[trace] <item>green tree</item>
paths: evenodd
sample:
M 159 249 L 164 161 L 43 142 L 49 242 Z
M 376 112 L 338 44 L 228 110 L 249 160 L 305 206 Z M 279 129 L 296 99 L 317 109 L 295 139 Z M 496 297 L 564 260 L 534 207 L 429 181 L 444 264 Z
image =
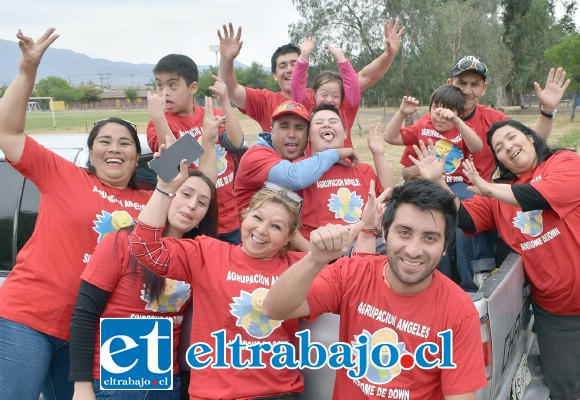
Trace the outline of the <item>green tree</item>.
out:
M 39 81 L 35 89 L 35 95 L 41 97 L 52 97 L 56 100 L 61 100 L 67 102 L 80 102 L 82 98 L 83 94 L 80 89 L 71 87 L 67 81 L 58 77 L 51 76 Z
M 571 83 L 569 90 L 574 91 L 573 104 L 571 115 L 571 121 L 573 121 L 575 116 L 576 102 L 578 98 L 580 90 L 580 33 L 574 32 L 569 35 L 559 44 L 550 48 L 545 51 L 545 58 L 557 65 L 562 66 L 567 73 L 567 77 L 571 79 Z
M 482 2 L 474 0 L 435 0 L 427 2 L 420 0 L 362 0 L 358 1 L 336 0 L 293 0 L 302 19 L 289 27 L 291 38 L 296 44 L 306 36 L 316 36 L 319 45 L 312 57 L 312 72 L 319 65 L 329 65 L 323 44 L 329 41 L 343 49 L 357 71 L 384 52 L 383 24 L 390 17 L 398 17 L 406 30 L 401 49 L 386 76 L 364 94 L 365 104 L 397 105 L 403 95 L 412 95 L 426 102 L 434 89 L 445 82 L 453 64 L 463 54 L 474 54 L 484 58 L 489 65 L 501 64 L 509 70 L 511 65 L 507 51 L 500 41 L 503 30 L 498 17 L 499 0 Z M 496 91 L 501 94 L 501 88 L 491 90 L 493 96 L 485 97 L 493 103 Z M 498 85 L 506 79 L 498 75 Z
M 130 102 L 130 103 L 134 103 L 138 98 L 138 89 L 134 87 L 128 87 L 124 89 L 124 93 L 126 97 Z
M 0 98 L 4 96 L 4 94 L 8 86 L 7 84 L 3 84 L 5 85 L 0 86 Z
M 208 88 L 214 84 L 214 80 L 211 75 L 218 75 L 218 70 L 216 66 L 212 66 L 200 73 L 198 80 L 198 85 L 197 96 L 200 97 L 208 96 L 212 96 L 212 92 Z
M 82 98 L 81 102 L 87 104 L 95 103 L 101 100 L 102 89 L 92 84 L 82 84 L 79 88 L 82 92 Z

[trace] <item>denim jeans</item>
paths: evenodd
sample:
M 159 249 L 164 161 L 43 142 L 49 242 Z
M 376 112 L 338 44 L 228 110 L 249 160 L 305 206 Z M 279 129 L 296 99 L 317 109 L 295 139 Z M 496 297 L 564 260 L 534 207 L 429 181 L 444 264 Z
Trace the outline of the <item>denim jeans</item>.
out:
M 473 280 L 474 273 L 492 271 L 495 267 L 495 248 L 496 232 L 481 232 L 470 237 L 466 235 L 458 228 L 455 237 L 455 247 L 456 265 L 459 278 L 459 284 L 465 291 L 474 292 L 479 289 Z M 474 193 L 467 190 L 467 184 L 460 182 L 448 184 L 453 193 L 462 201 L 473 197 Z
M 69 342 L 39 332 L 25 325 L 2 318 L 0 318 L 0 399 L 37 400 L 41 392 L 45 400 L 65 400 L 72 399 L 74 387 L 72 382 L 68 382 L 69 366 Z
M 179 374 L 175 374 L 173 377 L 173 389 L 169 391 L 170 390 L 100 390 L 100 380 L 93 380 L 93 389 L 96 395 L 96 400 L 180 400 L 181 394 L 181 383 Z

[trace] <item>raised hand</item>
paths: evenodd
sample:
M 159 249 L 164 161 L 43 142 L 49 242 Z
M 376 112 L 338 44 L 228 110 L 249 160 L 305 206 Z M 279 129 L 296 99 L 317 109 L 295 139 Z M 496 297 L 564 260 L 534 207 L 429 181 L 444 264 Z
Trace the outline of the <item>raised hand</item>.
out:
M 211 76 L 215 81 L 213 85 L 209 86 L 209 90 L 211 90 L 216 96 L 220 105 L 220 106 L 226 102 L 229 102 L 229 99 L 227 91 L 227 87 L 223 80 L 217 76 L 213 75 Z M 213 115 L 213 108 L 212 113 Z
M 383 135 L 381 129 L 380 123 L 373 125 L 369 131 L 367 135 L 367 144 L 370 150 L 373 155 L 380 155 L 384 154 L 384 145 L 385 143 L 383 139 Z
M 328 42 L 326 48 L 328 52 L 333 58 L 337 63 L 343 62 L 343 61 L 347 59 L 345 58 L 343 50 L 341 48 L 335 47 L 331 44 L 333 43 Z
M 417 166 L 422 177 L 429 180 L 436 181 L 442 178 L 445 164 L 446 154 L 442 154 L 439 160 L 436 156 L 436 151 L 432 141 L 429 139 L 427 148 L 422 140 L 419 142 L 419 146 L 413 144 L 413 148 L 416 152 L 417 158 L 409 154 L 409 159 Z
M 214 116 L 213 98 L 206 96 L 205 100 L 203 124 L 202 143 L 205 143 L 213 145 L 217 144 L 218 136 L 218 132 L 220 125 L 224 124 L 226 120 L 225 116 Z
M 393 17 L 389 18 L 389 22 L 384 24 L 385 51 L 386 55 L 395 55 L 399 50 L 401 46 L 401 39 L 405 32 L 404 26 L 399 29 L 399 25 L 400 21 L 398 18 L 393 22 Z
M 459 119 L 459 118 L 456 113 L 449 109 L 440 107 L 434 110 L 435 115 L 439 116 L 441 118 L 451 122 L 454 122 Z
M 409 96 L 404 96 L 399 109 L 400 112 L 406 115 L 411 115 L 417 111 L 419 104 L 419 100 L 413 97 Z
M 309 61 L 310 57 L 313 52 L 315 47 L 316 41 L 315 37 L 306 37 L 300 44 L 300 49 L 301 51 L 300 58 L 305 61 Z
M 462 162 L 463 170 L 463 174 L 471 181 L 472 185 L 468 187 L 468 190 L 476 194 L 483 196 L 489 195 L 488 186 L 489 188 L 490 183 L 484 180 L 479 174 L 474 164 L 471 160 L 468 159 Z
M 164 118 L 164 114 L 165 110 L 166 102 L 165 96 L 160 95 L 155 92 L 147 91 L 147 108 L 150 115 L 151 119 L 160 118 Z
M 223 35 L 218 28 L 218 36 L 220 43 L 220 57 L 221 57 L 228 61 L 233 61 L 238 55 L 242 47 L 243 43 L 241 40 L 242 27 L 238 27 L 237 32 L 234 37 L 234 28 L 232 23 L 229 23 L 227 27 L 225 24 L 222 27 L 223 31 Z
M 376 198 L 376 185 L 374 180 L 371 180 L 369 189 L 368 198 L 361 215 L 362 226 L 368 229 L 380 229 L 382 218 L 384 211 L 384 202 L 392 196 L 392 188 L 387 188 Z
M 58 34 L 53 34 L 56 29 L 51 27 L 35 42 L 32 38 L 24 35 L 20 29 L 16 35 L 21 52 L 21 56 L 19 60 L 19 71 L 23 73 L 35 73 L 38 66 L 44 53 L 47 49 L 59 36 Z
M 551 68 L 548 75 L 543 91 L 539 83 L 535 82 L 534 83 L 535 90 L 541 105 L 543 111 L 550 113 L 554 112 L 557 108 L 566 90 L 570 83 L 570 79 L 566 79 L 566 72 L 560 67 L 555 70 Z
M 310 235 L 310 255 L 317 264 L 326 264 L 332 260 L 337 259 L 343 255 L 350 245 L 349 231 L 347 227 L 342 225 L 337 225 L 329 224 L 313 231 Z

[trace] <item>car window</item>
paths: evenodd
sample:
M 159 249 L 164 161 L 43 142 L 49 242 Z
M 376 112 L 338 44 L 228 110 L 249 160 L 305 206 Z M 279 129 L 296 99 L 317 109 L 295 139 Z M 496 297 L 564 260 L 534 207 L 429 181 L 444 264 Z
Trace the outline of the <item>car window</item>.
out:
M 24 178 L 5 161 L 0 161 L 0 182 L 4 183 L 0 194 L 0 276 L 6 276 L 15 264 L 16 255 L 29 239 L 33 232 L 37 217 L 40 195 L 34 183 Z M 138 189 L 153 190 L 157 182 L 156 173 L 147 165 L 152 158 L 152 153 L 140 156 L 136 174 Z M 66 154 L 70 157 L 76 157 L 79 152 L 78 150 L 72 150 Z M 58 153 L 63 153 L 61 148 Z
M 16 211 L 20 202 L 24 178 L 5 161 L 0 161 L 0 182 L 2 182 L 2 190 L 0 190 L 0 274 L 5 276 L 7 272 L 11 270 L 15 262 L 16 250 L 16 245 L 13 239 L 15 231 L 15 223 Z

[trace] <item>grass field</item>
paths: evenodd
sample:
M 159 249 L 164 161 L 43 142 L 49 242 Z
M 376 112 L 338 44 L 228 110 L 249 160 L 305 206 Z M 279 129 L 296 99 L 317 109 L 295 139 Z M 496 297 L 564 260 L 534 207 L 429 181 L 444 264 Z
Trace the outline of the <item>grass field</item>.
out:
M 56 128 L 53 127 L 52 116 L 50 112 L 27 112 L 26 133 L 84 132 L 88 132 L 92 128 L 94 121 L 113 116 L 129 120 L 136 124 L 140 133 L 144 133 L 150 117 L 144 108 L 134 110 L 106 110 L 66 111 L 56 112 Z M 385 124 L 392 116 L 396 112 L 395 108 L 380 109 L 376 108 L 361 108 L 352 130 L 352 141 L 360 160 L 372 164 L 372 159 L 366 143 L 366 134 L 372 125 L 378 123 Z M 575 147 L 580 151 L 580 114 L 574 122 L 570 122 L 570 113 L 571 109 L 567 107 L 559 110 L 549 141 L 552 146 Z M 237 113 L 247 141 L 251 145 L 256 141 L 260 128 L 258 124 L 245 115 Z M 399 163 L 404 147 L 385 144 L 385 155 L 390 162 L 396 177 L 400 177 L 400 171 L 401 167 Z M 506 112 L 510 117 L 532 127 L 536 125 L 539 113 L 537 109 L 514 112 Z M 419 109 L 418 115 L 422 115 L 427 112 L 427 108 L 423 107 Z M 399 178 L 399 182 L 403 180 Z

